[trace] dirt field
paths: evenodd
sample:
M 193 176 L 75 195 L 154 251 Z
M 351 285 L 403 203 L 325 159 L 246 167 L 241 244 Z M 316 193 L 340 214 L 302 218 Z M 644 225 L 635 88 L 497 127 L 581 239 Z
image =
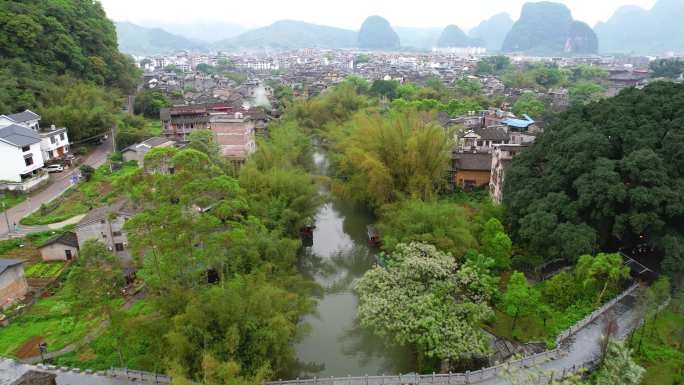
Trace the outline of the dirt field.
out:
M 19 358 L 22 359 L 33 357 L 40 355 L 39 346 L 45 339 L 41 336 L 35 336 L 29 338 L 21 347 L 14 352 L 14 355 Z

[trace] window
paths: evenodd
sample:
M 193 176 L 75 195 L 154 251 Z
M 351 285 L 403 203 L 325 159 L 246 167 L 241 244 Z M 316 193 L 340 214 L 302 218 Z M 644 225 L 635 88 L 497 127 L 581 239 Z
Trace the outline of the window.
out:
M 30 150 L 30 146 L 23 146 L 22 148 L 22 152 L 29 152 Z
M 68 261 L 72 259 L 72 254 L 71 250 L 65 250 L 65 256 L 67 261 L 68 259 Z
M 33 159 L 31 155 L 26 157 L 25 158 L 25 165 L 28 166 L 32 165 L 33 163 Z
M 477 141 L 477 145 L 478 147 L 482 147 L 483 145 L 483 141 Z
M 47 152 L 49 160 L 50 159 L 54 157 L 54 152 L 50 150 L 50 151 Z
M 60 135 L 60 140 L 63 140 L 61 141 L 65 140 L 65 135 L 66 134 L 62 133 Z
M 115 243 L 115 249 L 117 252 L 121 252 L 124 251 L 124 247 L 123 243 Z
M 56 136 L 51 136 L 50 139 L 51 143 L 54 144 L 56 143 Z
M 123 234 L 119 231 L 114 231 L 113 234 L 113 236 L 120 236 Z

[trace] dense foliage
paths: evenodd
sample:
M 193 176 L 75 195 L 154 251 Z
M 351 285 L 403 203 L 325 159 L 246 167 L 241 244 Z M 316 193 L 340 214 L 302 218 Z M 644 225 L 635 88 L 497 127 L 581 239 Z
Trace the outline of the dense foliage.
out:
M 445 183 L 444 171 L 448 163 L 451 146 L 451 140 L 447 132 L 428 114 L 409 111 L 390 112 L 385 115 L 377 113 L 359 113 L 349 122 L 335 127 L 329 135 L 334 139 L 335 154 L 332 158 L 337 176 L 342 182 L 336 184 L 337 190 L 346 196 L 376 207 L 404 197 L 427 198 L 435 196 Z
M 558 122 L 547 129 L 530 149 L 515 159 L 507 179 L 505 201 L 508 207 L 508 221 L 514 238 L 531 252 L 551 258 L 561 257 L 573 260 L 579 255 L 598 249 L 629 248 L 645 244 L 665 254 L 663 266 L 671 275 L 683 274 L 684 242 L 682 235 L 684 220 L 684 201 L 681 193 L 684 189 L 683 162 L 684 135 L 681 128 L 684 124 L 684 86 L 666 83 L 655 83 L 642 90 L 632 89 L 624 91 L 617 97 L 574 109 L 560 117 Z
M 30 2 L 10 0 L 1 0 L 0 5 L 0 113 L 10 113 L 31 109 L 44 115 L 42 124 L 54 124 L 58 126 L 68 126 L 71 140 L 83 139 L 112 125 L 111 114 L 119 111 L 119 105 L 112 109 L 112 104 L 119 104 L 116 96 L 119 91 L 130 92 L 135 88 L 137 74 L 130 59 L 118 51 L 116 34 L 113 24 L 106 16 L 99 2 L 87 0 L 37 1 Z M 97 89 L 102 86 L 113 87 L 107 90 Z
M 363 326 L 399 345 L 413 348 L 417 356 L 419 370 L 432 368 L 443 359 L 459 360 L 460 358 L 486 355 L 490 349 L 488 339 L 479 327 L 479 322 L 492 316 L 488 303 L 495 290 L 487 270 L 478 267 L 475 262 L 469 261 L 454 274 L 457 267 L 455 260 L 450 254 L 442 253 L 432 246 L 418 243 L 399 244 L 393 253 L 387 257 L 386 268 L 378 267 L 366 273 L 356 284 L 360 302 L 358 312 L 359 320 Z
M 292 359 L 291 343 L 300 331 L 297 325 L 303 315 L 311 310 L 310 285 L 295 270 L 299 242 L 291 237 L 317 206 L 317 190 L 311 179 L 300 167 L 306 146 L 301 146 L 299 133 L 292 126 L 272 127 L 272 141 L 262 143 L 256 155 L 241 171 L 238 180 L 231 175 L 235 170 L 218 160 L 210 137 L 199 134 L 192 138 L 188 149 L 160 148 L 146 154 L 145 168 L 132 176 L 126 184 L 130 196 L 142 211 L 126 223 L 133 252 L 137 257 L 138 275 L 149 289 L 150 313 L 164 320 L 158 324 L 156 336 L 150 336 L 147 349 L 127 354 L 154 356 L 164 370 L 178 378 L 217 383 L 258 382 L 286 368 Z M 175 173 L 165 172 L 173 164 Z

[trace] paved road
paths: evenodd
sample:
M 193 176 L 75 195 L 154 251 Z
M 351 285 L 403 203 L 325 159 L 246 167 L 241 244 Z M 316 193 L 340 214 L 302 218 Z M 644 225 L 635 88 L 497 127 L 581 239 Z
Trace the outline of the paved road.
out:
M 568 370 L 598 358 L 600 353 L 600 347 L 599 342 L 602 335 L 604 319 L 611 316 L 611 311 L 617 322 L 618 327 L 616 337 L 621 339 L 626 337 L 638 324 L 639 316 L 634 310 L 635 298 L 632 294 L 624 298 L 609 310 L 570 338 L 565 343 L 567 354 L 557 359 L 540 364 L 538 368 L 530 368 L 517 376 L 521 378 L 528 379 L 530 375 L 542 372 L 548 377 L 552 372 L 561 373 L 564 369 Z M 487 381 L 473 382 L 473 384 L 484 385 L 499 385 L 510 384 L 509 380 L 495 378 Z
M 78 173 L 78 169 L 74 168 L 64 172 L 51 175 L 49 185 L 45 188 L 37 193 L 31 194 L 29 198 L 20 204 L 8 210 L 7 215 L 11 228 L 16 223 L 19 227 L 19 233 L 24 234 L 34 231 L 48 230 L 49 226 L 38 226 L 26 227 L 19 224 L 20 220 L 26 216 L 39 209 L 42 204 L 50 202 L 65 192 L 71 185 L 71 177 L 74 173 Z M 110 139 L 96 148 L 88 157 L 84 163 L 94 167 L 98 167 L 104 163 L 111 152 L 111 144 Z M 1 212 L 0 214 L 0 238 L 6 238 L 8 234 L 7 222 Z

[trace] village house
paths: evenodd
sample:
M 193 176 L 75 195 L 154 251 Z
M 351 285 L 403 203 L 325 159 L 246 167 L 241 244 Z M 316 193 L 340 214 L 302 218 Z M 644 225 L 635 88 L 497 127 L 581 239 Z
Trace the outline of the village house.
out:
M 42 170 L 44 164 L 40 146 L 41 138 L 39 134 L 33 130 L 18 124 L 11 124 L 0 128 L 0 189 L 4 189 L 14 191 L 30 191 L 47 182 L 48 178 L 48 174 Z
M 144 157 L 151 149 L 156 148 L 172 147 L 176 144 L 174 141 L 167 138 L 159 137 L 152 137 L 140 143 L 134 144 L 126 148 L 121 151 L 124 161 L 136 161 L 140 167 L 144 167 Z
M 212 113 L 232 113 L 234 108 L 226 104 L 207 104 L 203 105 L 197 105 L 179 106 L 168 108 L 164 108 L 160 110 L 160 117 L 165 137 L 174 141 L 183 143 L 188 141 L 188 137 L 192 131 L 199 129 L 210 129 L 209 122 Z
M 496 145 L 492 154 L 491 173 L 489 185 L 489 190 L 490 196 L 494 203 L 501 204 L 503 200 L 503 190 L 505 175 L 511 163 L 513 158 L 530 146 L 527 144 L 505 144 L 503 145 Z
M 73 232 L 65 232 L 65 233 L 52 238 L 47 241 L 40 246 L 38 248 L 41 254 L 42 260 L 47 262 L 52 261 L 69 261 L 77 257 L 79 248 L 77 235 Z
M 3 307 L 9 306 L 26 295 L 28 291 L 28 286 L 24 276 L 24 270 L 23 265 L 26 261 L 18 259 L 0 259 L 0 306 Z
M 464 190 L 470 190 L 489 185 L 490 179 L 492 159 L 491 153 L 485 152 L 477 152 L 473 153 L 467 152 L 454 151 L 452 157 L 452 167 L 451 171 L 453 184 Z
M 22 126 L 32 130 L 40 135 L 41 142 L 40 147 L 44 163 L 63 158 L 69 151 L 69 140 L 66 128 L 58 128 L 52 125 L 47 129 L 41 129 L 40 124 L 41 116 L 29 110 L 18 113 L 9 115 L 0 115 L 0 127 L 7 126 L 14 124 Z
M 245 160 L 248 156 L 256 151 L 255 132 L 255 122 L 249 117 L 240 112 L 230 114 L 215 114 L 210 117 L 210 129 L 214 134 L 220 150 L 221 155 L 230 159 L 240 161 Z
M 126 221 L 134 215 L 126 200 L 122 199 L 113 204 L 93 209 L 75 226 L 79 249 L 89 240 L 95 240 L 101 242 L 106 245 L 109 250 L 121 258 L 124 263 L 126 264 L 131 262 L 131 255 L 128 249 L 128 239 L 124 227 Z

